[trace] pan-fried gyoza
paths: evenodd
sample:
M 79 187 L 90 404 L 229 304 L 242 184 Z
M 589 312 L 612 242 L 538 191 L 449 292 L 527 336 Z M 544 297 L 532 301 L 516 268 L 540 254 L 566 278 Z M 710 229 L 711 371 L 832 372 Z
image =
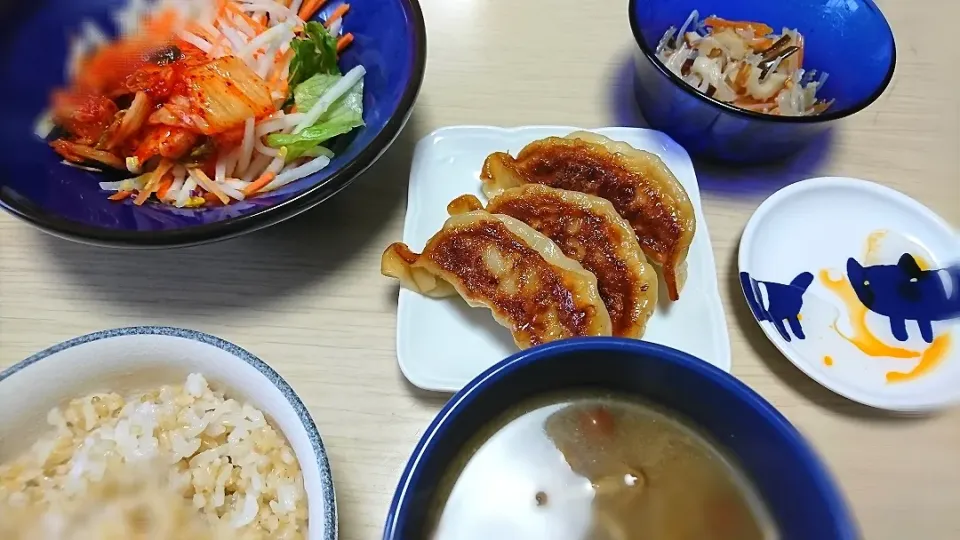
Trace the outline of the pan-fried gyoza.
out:
M 450 217 L 439 232 L 428 241 L 422 253 L 417 255 L 401 242 L 390 245 L 383 254 L 381 268 L 383 274 L 400 280 L 403 286 L 429 296 L 441 297 L 459 293 L 472 307 L 488 307 L 498 322 L 511 330 L 515 342 L 521 349 L 547 342 L 570 337 L 611 335 L 611 319 L 598 293 L 596 277 L 577 262 L 567 257 L 550 239 L 516 219 L 478 210 Z
M 640 339 L 655 308 L 657 299 L 657 279 L 653 269 L 648 263 L 629 224 L 617 213 L 608 200 L 582 193 L 552 188 L 535 183 L 507 190 L 491 200 L 485 210 L 493 214 L 502 214 L 518 219 L 553 240 L 566 255 L 582 264 L 584 268 L 596 275 L 600 295 L 611 317 L 613 335 Z M 483 208 L 481 202 L 473 195 L 465 195 L 453 201 L 447 208 L 452 215 Z
M 631 224 L 647 257 L 662 267 L 670 298 L 677 301 L 685 278 L 685 260 L 694 236 L 696 225 L 693 205 L 683 187 L 659 157 L 606 137 L 586 132 L 575 132 L 563 138 L 552 137 L 532 142 L 520 151 L 516 158 L 507 153 L 497 152 L 487 157 L 481 173 L 484 193 L 491 198 L 512 187 L 533 183 L 595 195 L 611 201 L 616 210 Z

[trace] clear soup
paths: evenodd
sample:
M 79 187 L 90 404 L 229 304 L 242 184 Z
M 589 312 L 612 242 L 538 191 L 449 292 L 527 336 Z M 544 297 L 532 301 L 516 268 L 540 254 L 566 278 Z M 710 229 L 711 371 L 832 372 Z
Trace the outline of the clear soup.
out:
M 742 472 L 712 443 L 674 415 L 635 398 L 616 394 L 583 392 L 539 397 L 519 404 L 489 424 L 465 445 L 464 450 L 444 477 L 433 507 L 431 538 L 435 540 L 511 539 L 588 540 L 769 540 L 779 538 L 769 514 Z

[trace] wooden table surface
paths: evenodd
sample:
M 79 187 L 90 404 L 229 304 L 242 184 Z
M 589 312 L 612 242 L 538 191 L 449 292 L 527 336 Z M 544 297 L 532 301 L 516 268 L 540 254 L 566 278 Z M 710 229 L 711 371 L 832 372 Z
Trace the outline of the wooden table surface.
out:
M 437 127 L 457 124 L 610 126 L 642 124 L 631 97 L 629 57 L 634 46 L 623 0 L 421 0 L 429 35 L 428 65 L 422 92 L 409 124 L 383 159 L 344 193 L 299 218 L 245 237 L 203 247 L 159 252 L 128 252 L 87 247 L 50 237 L 4 214 L 0 216 L 0 368 L 59 341 L 98 329 L 139 324 L 177 325 L 212 333 L 243 346 L 273 365 L 304 398 L 324 437 L 335 477 L 343 539 L 379 538 L 394 486 L 411 449 L 447 396 L 422 392 L 406 383 L 395 362 L 396 283 L 378 275 L 382 248 L 400 237 L 409 167 L 415 141 Z M 776 406 L 813 442 L 841 483 L 867 539 L 960 539 L 960 409 L 924 418 L 893 418 L 847 401 L 809 380 L 774 349 L 751 319 L 737 285 L 735 254 L 741 229 L 761 199 L 787 183 L 811 176 L 842 175 L 870 179 L 903 191 L 932 208 L 954 226 L 960 226 L 960 101 L 957 47 L 950 42 L 960 3 L 934 0 L 922 9 L 903 0 L 879 2 L 897 35 L 897 73 L 887 93 L 869 108 L 844 122 L 829 143 L 775 168 L 727 170 L 697 166 L 732 340 L 734 373 Z

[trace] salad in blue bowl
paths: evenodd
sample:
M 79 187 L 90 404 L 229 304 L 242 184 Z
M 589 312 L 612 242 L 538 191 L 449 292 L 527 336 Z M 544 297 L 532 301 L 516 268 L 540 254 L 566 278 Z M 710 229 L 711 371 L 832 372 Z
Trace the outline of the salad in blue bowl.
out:
M 300 213 L 342 190 L 385 151 L 407 121 L 420 87 L 425 65 L 425 28 L 417 0 L 88 0 L 80 2 L 53 1 L 7 9 L 6 57 L 0 71 L 10 82 L 0 92 L 0 108 L 6 120 L 0 130 L 0 207 L 54 234 L 91 243 L 129 247 L 161 247 L 200 243 L 256 230 Z
M 664 131 L 693 154 L 721 161 L 747 164 L 776 160 L 796 152 L 841 120 L 862 110 L 877 100 L 891 82 L 897 60 L 893 32 L 877 6 L 870 0 L 800 0 L 789 2 L 690 0 L 630 0 L 629 7 L 630 24 L 637 43 L 635 93 L 640 110 L 651 127 Z

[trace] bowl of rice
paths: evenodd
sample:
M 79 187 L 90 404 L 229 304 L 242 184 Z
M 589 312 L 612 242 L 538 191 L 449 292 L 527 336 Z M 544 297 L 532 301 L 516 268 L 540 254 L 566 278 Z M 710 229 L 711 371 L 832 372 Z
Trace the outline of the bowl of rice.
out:
M 290 539 L 335 540 L 337 536 L 336 502 L 328 459 L 315 424 L 297 394 L 272 368 L 245 350 L 213 336 L 189 330 L 164 327 L 134 327 L 99 332 L 73 339 L 40 352 L 0 373 L 0 538 L 15 540 L 32 538 L 101 540 L 126 538 L 191 540 L 196 539 Z

